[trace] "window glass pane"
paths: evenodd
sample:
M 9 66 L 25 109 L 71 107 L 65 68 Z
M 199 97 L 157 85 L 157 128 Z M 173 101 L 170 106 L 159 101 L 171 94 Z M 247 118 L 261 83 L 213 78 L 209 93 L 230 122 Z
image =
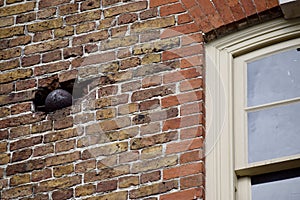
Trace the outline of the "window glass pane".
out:
M 284 105 L 262 110 L 258 111 L 248 112 L 248 162 L 250 163 L 260 161 L 292 155 L 299 154 L 300 152 L 300 127 L 299 123 L 300 115 L 300 102 L 287 105 Z
M 295 49 L 275 54 L 252 62 L 248 63 L 247 68 L 247 105 L 252 106 L 259 105 L 276 101 L 284 100 L 297 97 L 300 97 L 300 52 Z
M 300 198 L 300 177 L 296 177 L 294 178 L 286 179 L 269 182 L 257 184 L 252 185 L 251 189 L 252 195 L 252 200 L 299 200 Z

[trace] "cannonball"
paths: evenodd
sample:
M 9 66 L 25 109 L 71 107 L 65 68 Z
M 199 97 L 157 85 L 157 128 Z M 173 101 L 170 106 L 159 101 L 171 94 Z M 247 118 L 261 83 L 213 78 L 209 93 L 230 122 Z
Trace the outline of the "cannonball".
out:
M 46 110 L 51 112 L 59 109 L 67 107 L 72 105 L 72 95 L 68 92 L 65 90 L 61 89 L 57 89 L 51 92 L 50 92 L 46 98 L 45 102 L 45 106 Z

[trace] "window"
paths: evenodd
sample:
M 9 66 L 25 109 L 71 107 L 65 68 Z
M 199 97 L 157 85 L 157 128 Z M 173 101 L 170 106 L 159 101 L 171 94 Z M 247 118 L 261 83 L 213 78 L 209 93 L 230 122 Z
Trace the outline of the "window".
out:
M 300 126 L 297 126 L 300 118 L 300 52 L 296 50 L 300 47 L 300 21 L 275 20 L 240 32 L 210 43 L 206 47 L 206 87 L 207 127 L 206 150 L 206 198 L 214 200 L 226 199 L 230 200 L 299 199 L 300 172 Z M 281 191 L 285 188 L 285 192 Z

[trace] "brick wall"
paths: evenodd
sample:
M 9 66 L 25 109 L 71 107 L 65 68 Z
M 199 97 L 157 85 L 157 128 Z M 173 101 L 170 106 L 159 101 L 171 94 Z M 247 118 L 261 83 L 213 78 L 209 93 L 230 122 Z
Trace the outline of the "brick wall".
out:
M 0 106 L 0 177 L 1 199 L 104 199 L 191 200 L 204 198 L 204 157 L 203 148 L 205 120 L 204 114 L 203 45 L 203 33 L 207 33 L 204 38 L 213 38 L 228 30 L 236 30 L 245 19 L 249 25 L 253 24 L 251 19 L 259 18 L 261 22 L 270 13 L 276 13 L 271 18 L 279 16 L 277 1 L 239 1 L 179 0 L 122 1 L 118 0 L 41 0 L 37 1 L 13 0 L 0 0 Z M 43 100 L 40 91 L 49 92 L 60 87 L 69 89 L 74 97 L 73 105 L 54 112 L 47 112 L 38 108 Z

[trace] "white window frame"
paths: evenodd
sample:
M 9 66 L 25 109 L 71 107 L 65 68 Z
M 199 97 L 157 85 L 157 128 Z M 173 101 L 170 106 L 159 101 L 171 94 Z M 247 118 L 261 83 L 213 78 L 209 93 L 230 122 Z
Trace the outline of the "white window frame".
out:
M 206 199 L 211 200 L 245 200 L 240 198 L 236 198 L 237 181 L 235 169 L 234 141 L 233 132 L 234 127 L 233 108 L 233 70 L 234 58 L 271 45 L 300 37 L 300 19 L 290 20 L 278 19 L 276 20 L 252 27 L 209 43 L 205 45 L 206 53 L 206 133 L 206 180 L 205 191 Z M 250 191 L 247 189 L 238 192 L 247 195 Z M 243 181 L 239 181 L 239 184 L 249 184 L 248 180 Z M 243 189 L 248 187 L 239 187 Z

